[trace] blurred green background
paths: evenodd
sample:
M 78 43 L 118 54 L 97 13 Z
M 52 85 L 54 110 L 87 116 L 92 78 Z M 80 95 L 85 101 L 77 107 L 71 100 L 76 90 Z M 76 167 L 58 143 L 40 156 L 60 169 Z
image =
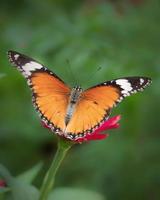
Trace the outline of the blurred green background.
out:
M 0 2 L 0 126 L 0 162 L 6 166 L 15 177 L 19 174 L 32 167 L 42 160 L 46 163 L 34 182 L 38 188 L 56 150 L 56 137 L 47 130 L 41 127 L 40 120 L 35 112 L 31 103 L 31 96 L 26 82 L 19 72 L 10 66 L 5 52 L 10 49 L 18 51 L 36 59 L 50 68 L 66 82 L 72 86 L 78 83 L 84 88 L 118 77 L 139 75 L 152 77 L 153 81 L 152 85 L 143 92 L 128 98 L 112 111 L 112 116 L 119 114 L 123 115 L 120 128 L 110 132 L 110 137 L 105 140 L 92 142 L 74 146 L 66 158 L 57 176 L 56 187 L 71 187 L 87 189 L 102 194 L 106 200 L 124 199 L 136 200 L 160 200 L 160 122 L 159 117 L 160 107 L 160 21 L 159 0 L 88 0 L 48 0 L 44 1 L 32 0 L 5 0 Z

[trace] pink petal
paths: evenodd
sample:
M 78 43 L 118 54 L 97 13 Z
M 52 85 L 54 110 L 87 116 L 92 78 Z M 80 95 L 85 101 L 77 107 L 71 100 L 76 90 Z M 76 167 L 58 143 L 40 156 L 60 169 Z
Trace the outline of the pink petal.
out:
M 96 134 L 103 131 L 115 128 L 118 128 L 119 126 L 119 124 L 117 123 L 121 118 L 121 116 L 119 115 L 117 116 L 113 116 L 115 117 L 110 118 L 103 123 L 98 129 L 96 129 L 94 133 L 96 133 Z
M 43 121 L 41 121 L 41 125 L 45 128 L 50 129 L 50 127 Z
M 82 138 L 77 139 L 75 142 L 81 142 L 79 143 L 92 140 L 100 140 L 104 139 L 110 135 L 106 134 L 101 134 L 102 131 L 104 131 L 114 128 L 118 128 L 119 126 L 119 124 L 117 122 L 120 120 L 121 116 L 120 115 L 113 117 L 107 120 L 97 129 L 91 134 L 89 134 Z
M 93 140 L 100 140 L 104 139 L 110 135 L 108 134 L 94 134 L 93 132 L 93 134 L 85 136 L 84 138 L 80 138 L 74 141 L 80 143 Z

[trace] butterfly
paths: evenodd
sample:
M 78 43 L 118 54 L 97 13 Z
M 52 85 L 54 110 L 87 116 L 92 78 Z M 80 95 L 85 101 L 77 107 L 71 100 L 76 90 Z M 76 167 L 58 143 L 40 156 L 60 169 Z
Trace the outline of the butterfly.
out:
M 9 60 L 24 76 L 27 80 L 27 82 L 32 92 L 32 99 L 34 106 L 38 112 L 43 122 L 54 132 L 71 140 L 75 140 L 86 136 L 86 134 L 92 134 L 102 123 L 108 119 L 111 109 L 128 96 L 139 91 L 143 91 L 143 89 L 151 83 L 151 79 L 147 77 L 126 77 L 104 82 L 85 90 L 78 86 L 71 88 L 67 85 L 54 73 L 38 62 L 31 58 L 15 51 L 8 51 Z

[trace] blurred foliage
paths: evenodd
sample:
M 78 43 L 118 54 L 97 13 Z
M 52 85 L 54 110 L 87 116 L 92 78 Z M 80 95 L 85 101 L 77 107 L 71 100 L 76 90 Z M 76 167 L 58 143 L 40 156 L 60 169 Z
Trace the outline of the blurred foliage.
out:
M 100 195 L 94 192 L 91 192 L 84 189 L 67 188 L 57 188 L 59 189 L 55 189 L 51 194 L 50 193 L 49 200 L 57 199 L 55 200 L 76 200 L 74 199 L 81 200 L 105 200 L 103 199 L 105 198 Z
M 1 113 L 0 118 L 0 161 L 15 175 L 21 173 L 37 164 L 40 160 L 44 160 L 45 164 L 34 183 L 39 187 L 45 172 L 56 149 L 56 137 L 41 127 L 40 121 L 31 104 L 30 92 L 24 78 L 15 69 L 11 67 L 6 56 L 6 51 L 10 49 L 16 50 L 38 60 L 46 65 L 70 85 L 80 84 L 83 88 L 114 78 L 139 75 L 152 77 L 154 83 L 142 93 L 128 98 L 114 110 L 113 114 L 122 114 L 121 127 L 113 132 L 109 138 L 103 141 L 89 143 L 75 146 L 66 159 L 57 177 L 57 186 L 72 187 L 72 186 L 96 191 L 102 194 L 109 200 L 118 199 L 143 200 L 160 199 L 160 147 L 159 142 L 160 125 L 159 121 L 160 105 L 160 94 L 159 90 L 160 82 L 160 48 L 159 41 L 160 29 L 159 22 L 160 18 L 159 5 L 159 0 L 112 0 L 108 1 L 100 0 L 67 0 L 48 0 L 44 1 L 32 0 L 21 1 L 17 0 L 1 0 L 0 5 L 0 90 L 1 95 L 0 102 Z
M 11 176 L 11 175 L 6 168 L 2 165 L 0 165 L 0 177 L 4 179 L 2 180 L 5 180 L 7 187 L 11 190 L 5 192 L 2 197 L 1 195 L 0 198 L 2 200 L 4 199 L 5 200 L 37 200 L 39 194 L 37 189 L 33 186 L 28 184 L 22 180 L 19 180 Z

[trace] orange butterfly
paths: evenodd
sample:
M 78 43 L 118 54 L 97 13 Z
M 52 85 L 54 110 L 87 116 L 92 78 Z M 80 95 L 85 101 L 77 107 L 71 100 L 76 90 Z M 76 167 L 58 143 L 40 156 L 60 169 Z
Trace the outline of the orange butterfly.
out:
M 31 89 L 33 94 L 33 102 L 36 109 L 39 113 L 43 121 L 50 127 L 52 131 L 72 140 L 75 140 L 83 137 L 87 134 L 91 134 L 96 129 L 108 118 L 111 109 L 125 97 L 142 90 L 151 83 L 151 79 L 146 77 L 131 77 L 121 78 L 105 82 L 92 87 L 88 89 L 83 91 L 81 87 L 77 86 L 72 89 L 68 86 L 58 77 L 51 71 L 33 59 L 14 51 L 9 51 L 8 54 L 10 62 L 16 66 L 20 72 L 24 75 L 27 80 L 27 82 Z

